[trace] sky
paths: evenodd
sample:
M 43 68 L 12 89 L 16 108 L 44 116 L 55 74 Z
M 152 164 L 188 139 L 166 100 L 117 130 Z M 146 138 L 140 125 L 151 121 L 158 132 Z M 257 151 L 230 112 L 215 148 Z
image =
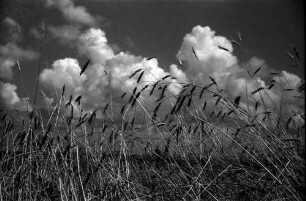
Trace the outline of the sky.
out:
M 302 0 L 194 0 L 44 0 L 5 0 L 0 3 L 1 32 L 0 37 L 0 99 L 1 107 L 9 110 L 16 109 L 23 111 L 29 110 L 35 106 L 41 108 L 55 106 L 65 84 L 65 97 L 68 101 L 71 93 L 75 97 L 81 95 L 84 110 L 89 111 L 104 107 L 109 101 L 109 96 L 114 95 L 114 104 L 121 104 L 120 95 L 135 88 L 138 75 L 130 79 L 128 77 L 140 67 L 144 72 L 139 88 L 170 75 L 177 78 L 168 80 L 168 94 L 178 95 L 184 83 L 194 83 L 202 85 L 211 83 L 210 77 L 214 78 L 227 96 L 233 99 L 238 96 L 243 96 L 246 87 L 250 93 L 260 87 L 268 88 L 273 80 L 279 82 L 279 86 L 271 89 L 265 97 L 272 106 L 282 101 L 295 103 L 294 111 L 304 113 L 304 95 L 302 94 L 303 101 L 279 98 L 284 89 L 296 89 L 304 83 L 304 57 L 305 53 L 304 26 L 304 5 Z M 149 104 L 153 101 L 149 96 L 150 87 L 140 95 L 143 101 Z M 253 78 L 247 77 L 245 69 L 252 73 L 261 68 Z M 87 70 L 80 76 L 81 68 L 90 60 Z M 35 102 L 35 89 L 38 82 L 37 99 Z M 290 97 L 302 95 L 293 91 Z M 255 97 L 253 103 L 260 98 Z M 248 102 L 242 98 L 242 103 Z

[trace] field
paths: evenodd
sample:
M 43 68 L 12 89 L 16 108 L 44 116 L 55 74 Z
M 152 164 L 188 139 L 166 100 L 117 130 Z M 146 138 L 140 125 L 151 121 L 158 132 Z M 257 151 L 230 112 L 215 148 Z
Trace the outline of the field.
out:
M 148 104 L 134 91 L 113 99 L 125 99 L 120 103 L 111 101 L 104 107 L 91 112 L 75 114 L 72 107 L 82 107 L 82 103 L 67 98 L 64 87 L 57 105 L 47 110 L 42 108 L 27 112 L 1 110 L 1 145 L 0 200 L 305 200 L 305 164 L 304 123 L 300 124 L 292 117 L 284 115 L 280 119 L 278 110 L 270 112 L 264 111 L 249 110 L 240 104 L 240 97 L 232 100 L 206 86 L 185 84 L 183 90 L 174 97 L 164 89 L 169 85 L 164 79 L 148 86 L 153 92 L 155 84 L 155 93 L 161 94 L 161 99 Z M 164 107 L 161 103 L 168 98 L 172 100 Z M 98 118 L 96 113 L 99 109 L 104 118 Z M 260 89 L 257 93 L 265 93 L 266 89 Z M 121 118 L 114 119 L 119 113 Z
M 306 200 L 305 189 L 305 86 L 304 5 L 302 0 L 286 1 L 164 0 L 5 0 L 0 3 L 0 59 L 0 201 L 46 201 L 155 200 L 240 200 L 299 201 Z

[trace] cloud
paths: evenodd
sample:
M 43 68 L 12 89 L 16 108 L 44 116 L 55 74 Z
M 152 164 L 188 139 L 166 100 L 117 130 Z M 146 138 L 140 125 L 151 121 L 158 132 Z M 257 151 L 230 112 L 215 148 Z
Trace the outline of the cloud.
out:
M 5 45 L 1 45 L 0 48 L 0 55 L 4 57 L 8 57 L 13 59 L 28 60 L 32 60 L 37 58 L 38 57 L 38 53 L 32 50 L 28 49 L 24 49 L 20 47 L 19 47 L 15 44 L 10 42 Z
M 29 99 L 25 98 L 20 98 L 17 93 L 16 90 L 17 90 L 17 86 L 13 84 L 0 82 L 1 101 L 2 102 L 3 102 L 6 107 L 10 109 L 16 109 L 20 111 L 31 111 L 32 109 L 32 108 L 28 102 L 27 100 Z
M 176 77 L 179 82 L 182 83 L 189 83 L 188 79 L 186 75 L 182 70 L 177 67 L 177 65 L 173 64 L 169 66 L 170 70 L 170 74 L 175 77 Z
M 105 35 L 105 32 L 100 29 L 91 28 L 79 36 L 77 46 L 78 51 L 81 55 L 85 55 L 95 63 L 99 63 L 103 65 L 107 62 L 106 61 L 114 57 L 114 52 L 111 48 L 107 43 L 107 39 Z
M 105 76 L 104 67 L 99 64 L 90 64 L 87 71 L 80 77 L 81 68 L 78 61 L 75 59 L 70 58 L 66 58 L 55 61 L 52 65 L 52 69 L 44 69 L 41 73 L 39 77 L 41 83 L 46 90 L 47 94 L 52 97 L 56 99 L 56 94 L 60 94 L 64 85 L 65 85 L 65 96 L 68 100 L 71 94 L 75 98 L 80 95 L 82 96 L 82 103 L 86 110 L 95 109 L 100 107 L 105 104 L 105 100 L 107 91 L 105 87 L 108 85 L 107 79 L 103 78 L 104 74 Z M 54 87 L 56 90 L 55 92 Z
M 22 41 L 21 32 L 21 27 L 16 21 L 11 18 L 6 17 L 3 21 L 8 27 L 7 28 L 8 42 L 4 45 L 0 45 L 0 80 L 9 80 L 13 78 L 13 68 L 18 62 L 18 68 L 20 68 L 19 61 L 27 61 L 36 59 L 38 57 L 38 53 L 30 49 L 24 49 L 16 45 L 16 43 Z M 20 98 L 17 93 L 17 86 L 13 84 L 9 83 L 0 82 L 0 102 L 6 106 L 7 108 L 11 109 L 15 108 L 21 111 L 27 111 L 32 109 L 28 103 L 26 98 Z
M 141 56 L 137 57 L 128 53 L 121 52 L 112 59 L 108 61 L 107 66 L 110 70 L 111 74 L 111 86 L 116 89 L 121 89 L 121 92 L 128 91 L 126 90 L 132 91 L 136 86 L 140 89 L 147 85 L 151 86 L 141 94 L 144 99 L 146 99 L 151 88 L 156 82 L 160 80 L 164 77 L 170 74 L 158 65 L 158 60 L 154 58 L 148 60 L 142 57 Z M 167 81 L 169 92 L 172 93 L 177 94 L 179 85 L 176 80 L 168 79 Z M 131 78 L 130 77 L 134 72 L 139 69 L 140 69 L 144 72 L 142 76 L 141 81 L 137 82 L 141 73 L 139 73 Z
M 182 83 L 193 82 L 201 86 L 211 84 L 210 76 L 216 80 L 218 87 L 211 87 L 210 90 L 220 93 L 225 97 L 234 100 L 237 96 L 241 96 L 241 107 L 249 108 L 256 113 L 254 107 L 255 102 L 264 100 L 264 104 L 260 104 L 257 112 L 265 111 L 264 105 L 272 111 L 279 107 L 280 103 L 286 104 L 285 113 L 296 111 L 301 112 L 303 107 L 300 103 L 291 108 L 289 98 L 281 97 L 284 88 L 289 87 L 297 88 L 301 84 L 301 80 L 298 76 L 284 71 L 271 79 L 267 76 L 270 69 L 264 60 L 255 56 L 241 65 L 233 52 L 231 42 L 224 37 L 216 35 L 214 31 L 207 27 L 196 26 L 184 38 L 176 57 L 184 64 L 180 67 L 174 64 L 170 65 L 169 72 L 159 66 L 158 60 L 154 58 L 149 59 L 126 52 L 115 54 L 104 33 L 101 29 L 91 28 L 79 34 L 73 43 L 80 54 L 91 60 L 84 73 L 80 77 L 81 66 L 77 59 L 72 58 L 60 59 L 54 62 L 51 69 L 44 69 L 39 77 L 42 84 L 46 90 L 49 102 L 57 101 L 64 85 L 66 86 L 65 100 L 68 100 L 72 93 L 74 99 L 80 95 L 83 112 L 96 110 L 99 117 L 103 116 L 102 112 L 105 105 L 111 101 L 113 113 L 118 115 L 113 120 L 123 118 L 120 114 L 121 107 L 128 103 L 132 92 L 137 85 L 136 93 L 141 92 L 138 99 L 145 109 L 152 112 L 152 107 L 156 106 L 156 100 L 160 97 L 162 88 L 167 85 L 166 91 L 161 113 L 166 114 L 170 109 L 171 102 L 175 101 L 174 96 L 178 94 L 182 88 Z M 216 99 L 209 97 L 207 106 L 210 112 L 219 108 L 214 105 Z M 159 84 L 152 95 L 149 94 L 153 86 L 159 80 Z M 251 94 L 260 87 L 266 88 L 259 93 Z M 275 82 L 275 87 L 267 89 L 271 83 L 273 78 Z M 137 69 L 142 69 L 136 75 L 130 77 Z M 80 112 L 77 105 L 73 103 L 76 112 Z M 259 68 L 261 68 L 255 75 L 251 75 Z M 120 98 L 123 93 L 127 93 L 124 98 Z M 172 75 L 166 79 L 161 79 L 168 75 Z M 141 110 L 139 106 L 134 112 Z M 142 79 L 138 78 L 142 73 Z M 199 106 L 204 103 L 198 102 Z M 224 91 L 219 92 L 220 88 Z
M 5 104 L 9 105 L 10 106 L 14 105 L 19 102 L 20 102 L 20 99 L 15 91 L 16 91 L 17 87 L 15 85 L 8 83 L 1 83 L 1 90 L 2 92 L 1 96 L 3 99 Z
M 179 77 L 185 75 L 189 79 L 202 86 L 212 83 L 210 77 L 216 80 L 219 89 L 223 89 L 223 95 L 232 99 L 232 100 L 238 96 L 242 96 L 242 105 L 248 106 L 255 104 L 256 101 L 263 102 L 267 110 L 273 111 L 283 103 L 283 110 L 289 114 L 293 107 L 291 102 L 295 102 L 295 111 L 303 112 L 304 107 L 296 97 L 302 95 L 296 91 L 296 88 L 301 85 L 301 79 L 296 75 L 282 71 L 279 76 L 269 77 L 271 70 L 263 59 L 257 57 L 253 57 L 244 64 L 239 63 L 237 58 L 233 54 L 233 47 L 230 41 L 224 37 L 220 36 L 216 36 L 215 32 L 208 27 L 197 26 L 192 29 L 191 33 L 187 34 L 184 38 L 181 46 L 176 56 L 182 63 L 184 72 L 181 72 Z M 293 89 L 287 97 L 282 96 L 284 89 Z M 252 93 L 261 87 L 265 89 L 257 93 Z M 276 81 L 271 89 L 267 88 L 273 83 L 272 80 Z M 171 66 L 173 68 L 177 70 L 177 66 Z M 216 88 L 211 89 L 217 92 Z M 260 70 L 255 74 L 256 70 Z M 267 84 L 268 81 L 272 83 Z
M 97 23 L 96 19 L 92 15 L 88 13 L 87 9 L 83 6 L 75 6 L 74 2 L 70 0 L 46 0 L 46 5 L 49 6 L 54 6 L 58 8 L 62 13 L 65 18 L 70 22 L 80 24 L 92 26 L 95 26 Z
M 49 26 L 48 29 L 53 36 L 54 38 L 58 38 L 60 41 L 60 43 L 67 44 L 65 43 L 69 43 L 77 39 L 80 33 L 80 27 L 73 25 L 63 25 L 61 26 Z
M 81 69 L 77 60 L 69 58 L 64 58 L 66 59 L 62 59 L 55 61 L 52 65 L 52 69 L 44 69 L 41 73 L 39 77 L 39 79 L 43 82 L 40 82 L 44 85 L 49 86 L 54 86 L 59 89 L 61 90 L 64 85 L 66 85 L 66 92 L 67 94 L 78 93 L 82 84 L 86 78 L 86 76 L 82 76 L 82 77 L 79 76 Z M 52 88 L 50 92 L 54 92 L 53 96 L 55 93 Z
M 273 79 L 278 86 L 272 90 L 274 93 L 278 94 L 279 99 L 279 103 L 281 100 L 284 104 L 292 106 L 288 109 L 293 113 L 298 113 L 305 112 L 304 109 L 305 104 L 304 100 L 305 98 L 305 94 L 301 92 L 298 92 L 298 86 L 299 88 L 302 84 L 302 79 L 300 78 L 296 75 L 292 73 L 290 73 L 286 71 L 281 71 L 281 72 L 278 76 L 274 76 Z M 297 97 L 303 97 L 302 101 Z
M 185 68 L 187 68 L 186 74 L 190 77 L 194 77 L 193 81 L 205 82 L 209 81 L 208 77 L 211 76 L 215 78 L 218 82 L 223 80 L 223 77 L 228 75 L 228 71 L 233 65 L 237 63 L 237 58 L 232 54 L 233 48 L 230 41 L 224 37 L 220 36 L 215 36 L 215 32 L 208 27 L 195 26 L 192 30 L 192 32 L 188 34 L 184 37 L 183 42 L 176 56 L 180 60 L 184 63 Z M 228 51 L 223 50 L 219 48 L 219 46 L 228 49 Z M 195 52 L 195 55 L 192 50 L 192 48 Z
M 54 86 L 59 94 L 64 84 L 66 87 L 66 91 L 65 93 L 67 100 L 71 94 L 75 97 L 82 95 L 82 104 L 85 110 L 91 110 L 99 108 L 105 105 L 108 98 L 109 88 L 108 90 L 109 81 L 106 72 L 106 61 L 114 57 L 114 53 L 107 43 L 107 40 L 103 31 L 99 29 L 91 28 L 78 36 L 76 40 L 76 47 L 78 52 L 91 60 L 85 72 L 80 77 L 81 68 L 79 62 L 75 59 L 72 58 L 60 59 L 54 62 L 51 69 L 44 69 L 41 73 L 39 77 L 42 84 L 47 91 L 47 95 L 56 98 L 56 94 L 54 88 Z
M 140 56 L 135 56 L 129 53 L 120 52 L 116 55 L 107 42 L 107 39 L 103 30 L 91 28 L 79 35 L 77 39 L 76 47 L 78 52 L 90 59 L 90 63 L 84 73 L 80 77 L 81 68 L 79 63 L 76 59 L 70 58 L 60 59 L 54 62 L 51 69 L 44 69 L 39 76 L 40 82 L 44 88 L 48 97 L 58 100 L 57 94 L 60 94 L 64 84 L 66 89 L 65 95 L 66 101 L 72 93 L 74 99 L 79 96 L 82 96 L 81 100 L 82 106 L 84 111 L 91 111 L 103 108 L 110 100 L 111 95 L 113 98 L 113 105 L 126 103 L 129 99 L 119 99 L 124 92 L 128 93 L 127 97 L 130 97 L 133 90 L 137 85 L 138 91 L 147 85 L 147 89 L 143 90 L 139 98 L 142 103 L 153 103 L 160 94 L 156 88 L 155 92 L 151 97 L 149 94 L 153 84 L 170 74 L 159 66 L 157 59 L 153 58 L 149 60 Z M 181 85 L 175 80 L 169 78 L 161 82 L 169 85 L 166 93 L 170 95 L 176 94 L 180 91 Z M 173 73 L 182 79 L 186 79 L 180 70 L 174 67 L 171 67 Z M 142 69 L 144 73 L 140 81 L 137 84 L 141 71 L 132 78 L 128 77 L 138 69 Z M 99 110 L 101 116 L 101 110 Z
M 1 75 L 0 73 L 0 78 L 10 79 L 13 77 L 13 73 L 12 69 L 15 65 L 17 61 L 27 61 L 36 59 L 38 57 L 38 53 L 32 50 L 28 49 L 24 49 L 11 42 L 10 42 L 5 45 L 0 45 L 0 69 Z
M 9 79 L 13 77 L 13 73 L 12 68 L 15 64 L 14 60 L 8 59 L 0 58 L 0 78 L 5 78 Z
M 7 30 L 6 35 L 8 35 L 8 42 L 4 45 L 0 45 L 0 78 L 3 79 L 11 79 L 13 76 L 13 71 L 12 69 L 17 61 L 27 61 L 36 59 L 38 57 L 38 53 L 30 49 L 24 49 L 18 46 L 16 43 L 21 41 L 22 39 L 21 32 L 21 28 L 19 24 L 14 20 L 11 18 L 6 17 L 3 21 L 6 26 L 7 26 Z
M 109 102 L 110 92 L 113 97 L 115 102 L 119 101 L 118 103 L 122 102 L 119 97 L 125 92 L 130 92 L 137 86 L 139 90 L 148 84 L 152 86 L 156 81 L 169 74 L 159 67 L 156 58 L 148 61 L 144 58 L 121 52 L 108 61 L 106 67 L 98 63 L 91 63 L 82 76 L 79 76 L 81 69 L 77 60 L 71 58 L 61 59 L 54 62 L 51 69 L 44 69 L 39 78 L 41 83 L 50 98 L 51 97 L 56 98 L 56 93 L 60 95 L 63 85 L 65 85 L 65 96 L 67 101 L 72 94 L 74 99 L 81 95 L 82 97 L 82 104 L 85 111 L 90 111 L 104 107 Z M 131 78 L 128 77 L 137 69 L 143 69 L 145 73 L 143 75 L 142 80 L 143 81 L 137 84 L 138 76 Z M 178 93 L 180 85 L 175 81 L 170 81 L 169 86 L 169 93 Z M 157 98 L 149 100 L 149 89 L 144 90 L 139 98 L 146 102 L 153 102 Z M 56 91 L 53 90 L 55 86 Z
M 300 85 L 302 80 L 296 75 L 292 73 L 290 73 L 286 71 L 281 71 L 281 74 L 278 76 L 276 76 L 275 75 L 274 80 L 280 83 L 283 87 L 283 88 L 288 89 L 295 89 Z

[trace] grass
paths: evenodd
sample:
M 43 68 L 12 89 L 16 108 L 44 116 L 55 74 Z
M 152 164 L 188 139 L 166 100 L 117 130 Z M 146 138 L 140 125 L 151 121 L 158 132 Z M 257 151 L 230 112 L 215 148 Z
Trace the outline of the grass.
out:
M 68 95 L 66 100 L 64 87 L 61 97 L 55 106 L 48 111 L 38 107 L 26 113 L 2 109 L 0 114 L 1 124 L 0 196 L 0 200 L 207 200 L 305 200 L 305 174 L 305 146 L 304 139 L 305 123 L 298 125 L 293 117 L 300 115 L 304 119 L 306 114 L 279 115 L 282 111 L 257 111 L 258 105 L 265 105 L 262 98 L 255 102 L 251 100 L 253 94 L 263 94 L 271 88 L 260 88 L 248 95 L 248 107 L 241 106 L 241 96 L 231 100 L 220 91 L 216 92 L 209 89 L 218 83 L 207 86 L 185 84 L 179 95 L 173 96 L 168 89 L 170 76 L 166 76 L 156 82 L 143 86 L 142 77 L 145 71 L 138 70 L 129 77 L 137 77 L 136 87 L 113 99 L 123 99 L 119 105 L 111 101 L 103 108 L 86 113 L 74 114 L 74 107 L 82 107 L 81 96 L 75 97 Z M 155 95 L 156 102 L 147 103 L 142 97 L 144 93 L 148 96 Z M 96 114 L 100 110 L 105 118 L 99 119 Z M 113 117 L 119 115 L 123 116 L 117 121 Z M 290 95 L 289 91 L 283 91 L 284 95 Z M 247 108 L 255 105 L 255 111 Z M 115 105 L 120 110 L 115 110 Z
M 288 128 L 284 125 L 271 129 L 260 119 L 255 119 L 251 124 L 245 116 L 252 116 L 244 109 L 237 104 L 238 98 L 234 102 L 217 99 L 228 111 L 221 122 L 222 115 L 212 114 L 214 121 L 209 121 L 196 99 L 201 91 L 201 86 L 187 86 L 185 91 L 174 105 L 166 118 L 158 113 L 159 108 L 150 110 L 146 107 L 140 108 L 144 110 L 144 115 L 150 114 L 145 125 L 131 125 L 131 121 L 114 122 L 108 121 L 103 121 L 104 127 L 98 124 L 103 120 L 95 119 L 95 112 L 83 119 L 64 117 L 66 121 L 56 124 L 56 118 L 49 117 L 49 124 L 46 123 L 38 109 L 25 115 L 17 121 L 13 112 L 2 111 L 3 133 L 2 142 L 3 148 L 1 154 L 1 178 L 0 200 L 162 200 L 303 200 L 305 196 L 303 189 L 305 185 L 304 175 L 305 162 L 303 157 L 304 151 L 301 134 L 303 129 Z M 141 102 L 135 103 L 136 96 L 131 95 L 130 105 L 138 106 Z M 232 126 L 224 127 L 235 122 L 242 127 L 233 130 Z M 159 102 L 155 105 L 160 107 Z

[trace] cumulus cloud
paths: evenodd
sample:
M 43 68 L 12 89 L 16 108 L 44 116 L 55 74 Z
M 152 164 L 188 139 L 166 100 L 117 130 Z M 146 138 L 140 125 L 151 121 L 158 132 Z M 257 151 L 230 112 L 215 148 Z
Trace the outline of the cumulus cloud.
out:
M 61 90 L 64 84 L 66 87 L 66 95 L 68 99 L 71 93 L 75 96 L 81 95 L 83 106 L 87 109 L 102 107 L 106 102 L 108 90 L 107 87 L 109 82 L 106 73 L 106 61 L 114 57 L 114 53 L 107 43 L 107 40 L 104 32 L 99 29 L 91 28 L 77 37 L 76 48 L 80 54 L 86 56 L 90 61 L 89 65 L 86 71 L 80 77 L 81 68 L 79 63 L 76 59 L 70 58 L 62 59 L 55 61 L 52 65 L 52 69 L 47 69 L 43 70 L 39 77 L 42 84 L 48 89 L 49 95 L 52 91 L 54 86 L 57 90 Z M 55 92 L 53 92 L 52 97 L 55 97 Z
M 20 99 L 15 91 L 16 91 L 17 87 L 15 85 L 8 83 L 1 83 L 2 94 L 1 95 L 5 103 L 6 104 L 10 106 L 14 105 L 20 101 Z
M 38 57 L 38 53 L 30 49 L 24 49 L 16 44 L 22 40 L 21 33 L 21 28 L 19 24 L 14 20 L 10 18 L 6 17 L 3 22 L 8 26 L 7 29 L 8 41 L 5 45 L 0 45 L 0 80 L 11 80 L 13 77 L 13 67 L 16 66 L 20 69 L 19 61 L 27 61 L 36 59 Z M 7 108 L 11 109 L 14 108 L 22 111 L 26 111 L 31 109 L 26 100 L 26 98 L 20 98 L 17 93 L 17 86 L 13 84 L 0 82 L 0 102 L 4 104 Z M 18 63 L 18 66 L 15 64 Z
M 281 71 L 281 74 L 278 76 L 276 76 L 275 75 L 274 80 L 278 82 L 286 89 L 295 89 L 300 85 L 302 80 L 296 75 L 292 73 L 290 73 L 286 71 Z
M 278 94 L 278 98 L 279 103 L 281 101 L 286 104 L 292 106 L 289 108 L 290 112 L 297 114 L 296 113 L 306 112 L 304 110 L 304 108 L 305 102 L 303 101 L 305 97 L 303 91 L 302 93 L 298 91 L 298 89 L 302 84 L 302 79 L 300 78 L 296 75 L 292 73 L 290 73 L 286 71 L 281 71 L 281 73 L 277 76 L 273 77 L 273 79 L 278 86 L 274 89 L 272 91 L 276 94 Z M 302 97 L 303 99 L 302 101 L 297 97 Z
M 187 34 L 184 38 L 181 46 L 176 56 L 182 63 L 184 72 L 181 72 L 179 77 L 184 76 L 198 84 L 202 85 L 212 83 L 210 76 L 217 82 L 219 89 L 223 89 L 223 95 L 233 99 L 238 96 L 242 96 L 242 106 L 248 107 L 258 101 L 263 103 L 267 110 L 271 111 L 283 104 L 283 110 L 289 112 L 293 102 L 296 104 L 295 111 L 303 112 L 300 101 L 293 97 L 300 95 L 296 90 L 301 84 L 301 79 L 296 75 L 283 71 L 279 75 L 272 78 L 268 76 L 271 70 L 263 59 L 257 57 L 253 57 L 245 63 L 239 63 L 237 58 L 233 54 L 233 47 L 230 41 L 224 37 L 220 36 L 216 36 L 215 32 L 208 27 L 197 26 L 192 29 L 191 33 Z M 282 95 L 286 89 L 290 90 L 287 98 Z M 252 93 L 260 88 L 265 88 L 257 93 Z M 175 72 L 177 72 L 177 67 L 171 66 L 176 69 Z M 268 89 L 271 84 L 275 85 Z
M 92 16 L 87 10 L 84 6 L 75 6 L 74 2 L 70 0 L 46 0 L 47 7 L 48 6 L 54 6 L 58 8 L 62 13 L 65 18 L 70 22 L 80 24 L 92 26 L 95 26 L 97 23 L 95 17 Z
M 121 88 L 121 91 L 131 90 L 136 86 L 140 89 L 148 85 L 154 85 L 158 81 L 170 74 L 167 72 L 158 65 L 158 60 L 154 58 L 148 60 L 139 56 L 139 57 L 126 53 L 121 52 L 112 59 L 108 61 L 107 65 L 110 70 L 112 75 L 111 80 L 112 87 L 117 89 Z M 168 89 L 170 93 L 178 94 L 178 90 L 179 86 L 176 80 L 172 79 L 168 79 L 167 82 L 169 84 Z M 140 69 L 144 72 L 141 78 L 141 82 L 137 82 L 139 77 L 141 73 L 138 74 L 130 79 L 130 75 L 138 69 Z M 150 86 L 146 92 L 148 91 L 151 87 Z
M 170 70 L 170 74 L 174 77 L 181 83 L 189 83 L 188 79 L 186 75 L 182 70 L 177 67 L 177 65 L 173 64 L 169 66 Z
M 232 54 L 233 48 L 230 41 L 224 37 L 220 36 L 216 36 L 214 31 L 207 27 L 196 26 L 192 30 L 192 32 L 188 34 L 184 37 L 183 42 L 176 56 L 179 60 L 183 62 L 184 66 L 187 67 L 186 74 L 193 78 L 194 81 L 205 82 L 209 76 L 213 77 L 219 82 L 223 80 L 224 76 L 228 76 L 228 69 L 237 63 L 237 58 Z M 228 51 L 223 50 L 219 47 L 222 47 L 228 49 Z
M 17 90 L 17 86 L 13 84 L 0 82 L 1 100 L 7 108 L 12 109 L 16 109 L 20 111 L 31 111 L 32 109 L 27 100 L 29 99 L 25 98 L 20 98 L 17 93 L 16 90 Z
M 22 39 L 21 32 L 21 28 L 19 24 L 14 20 L 11 18 L 7 17 L 3 19 L 3 23 L 7 26 L 7 30 L 6 35 L 8 35 L 8 42 L 5 44 L 0 45 L 0 78 L 3 79 L 11 79 L 13 76 L 13 71 L 12 69 L 17 61 L 33 60 L 37 58 L 38 57 L 38 53 L 30 49 L 25 49 L 21 47 L 20 47 L 16 44 Z
M 100 29 L 91 28 L 84 33 L 79 36 L 78 41 L 77 47 L 78 51 L 81 55 L 85 55 L 95 63 L 99 63 L 103 65 L 107 62 L 106 61 L 114 57 L 114 53 L 110 46 L 107 43 L 107 39 L 105 35 L 105 32 Z
M 39 78 L 42 84 L 46 90 L 49 96 L 56 98 L 56 92 L 60 94 L 63 87 L 65 84 L 65 96 L 68 100 L 71 94 L 75 98 L 82 95 L 82 104 L 85 110 L 89 110 L 99 108 L 105 105 L 107 97 L 108 90 L 106 88 L 108 85 L 108 80 L 105 76 L 104 67 L 97 63 L 93 64 L 89 66 L 87 71 L 81 76 L 80 75 L 81 68 L 77 60 L 70 58 L 56 60 L 52 65 L 52 69 L 46 69 L 42 71 Z M 53 91 L 55 86 L 57 91 Z
M 13 73 L 12 68 L 15 64 L 14 60 L 10 59 L 8 59 L 0 58 L 0 76 L 1 74 L 0 78 L 5 78 L 9 79 L 13 77 Z
M 75 59 L 65 58 L 67 59 L 62 59 L 55 61 L 52 65 L 52 69 L 44 69 L 40 75 L 40 77 L 39 77 L 43 84 L 50 86 L 54 85 L 56 87 L 61 89 L 65 84 L 67 93 L 73 93 L 78 92 L 78 91 L 86 77 L 86 76 L 79 77 L 81 76 L 79 76 L 81 69 L 77 60 Z
M 40 80 L 47 92 L 49 96 L 56 97 L 54 86 L 59 94 L 65 84 L 66 98 L 67 100 L 71 94 L 74 98 L 80 95 L 82 96 L 82 103 L 85 110 L 91 110 L 103 107 L 109 101 L 110 89 L 115 99 L 116 98 L 120 97 L 122 93 L 130 91 L 131 92 L 136 86 L 140 89 L 148 84 L 152 85 L 158 80 L 169 74 L 159 67 L 157 61 L 153 59 L 148 61 L 144 58 L 134 56 L 127 53 L 122 52 L 108 61 L 108 65 L 105 67 L 98 63 L 91 64 L 82 76 L 79 75 L 81 70 L 78 61 L 75 59 L 68 58 L 55 61 L 52 65 L 52 69 L 45 69 L 40 75 Z M 137 69 L 143 69 L 145 73 L 144 74 L 141 83 L 137 84 L 138 75 L 132 78 L 128 77 Z M 172 81 L 169 86 L 169 91 L 173 93 L 177 93 L 177 86 L 175 81 Z M 148 90 L 143 92 L 141 99 L 147 100 L 148 96 Z
M 115 55 L 114 51 L 108 43 L 105 32 L 99 29 L 91 28 L 78 35 L 74 43 L 77 50 L 80 54 L 90 59 L 90 63 L 84 73 L 80 77 L 81 65 L 77 60 L 72 58 L 61 59 L 54 62 L 51 69 L 45 69 L 40 75 L 40 80 L 51 100 L 58 100 L 54 89 L 54 87 L 59 95 L 64 84 L 66 88 L 65 98 L 67 101 L 72 93 L 74 99 L 79 96 L 82 96 L 81 102 L 84 111 L 92 111 L 98 108 L 100 117 L 102 109 L 106 104 L 110 102 L 110 97 L 112 97 L 113 110 L 116 110 L 115 114 L 120 114 L 120 110 L 122 105 L 127 103 L 131 96 L 131 92 L 137 87 L 136 93 L 141 91 L 139 101 L 148 107 L 156 105 L 156 101 L 160 96 L 162 87 L 167 85 L 166 95 L 173 98 L 165 99 L 163 103 L 163 107 L 168 106 L 168 109 L 162 110 L 165 114 L 169 109 L 170 103 L 174 101 L 173 96 L 178 94 L 182 88 L 182 83 L 186 83 L 193 82 L 202 86 L 207 85 L 212 83 L 211 77 L 216 80 L 218 87 L 212 88 L 215 92 L 219 92 L 219 89 L 223 89 L 222 94 L 226 97 L 233 99 L 238 96 L 242 96 L 241 107 L 250 108 L 254 111 L 254 106 L 255 102 L 264 100 L 264 104 L 260 104 L 257 112 L 263 112 L 266 106 L 271 110 L 279 107 L 280 103 L 285 103 L 288 105 L 292 99 L 286 98 L 281 96 L 285 88 L 297 88 L 301 83 L 301 79 L 296 75 L 283 71 L 279 75 L 272 78 L 267 77 L 270 71 L 265 61 L 257 57 L 253 57 L 248 61 L 242 64 L 239 63 L 237 58 L 233 54 L 233 47 L 230 41 L 224 37 L 216 35 L 214 31 L 207 27 L 195 26 L 191 32 L 184 37 L 182 44 L 176 56 L 182 65 L 179 67 L 174 64 L 170 65 L 169 72 L 160 67 L 157 58 L 152 58 L 148 59 L 141 56 L 136 56 L 127 52 L 121 52 Z M 153 85 L 158 81 L 161 87 L 157 87 L 153 95 L 149 95 Z M 293 110 L 301 112 L 302 104 L 296 104 Z M 259 93 L 252 93 L 260 87 L 265 88 Z M 215 101 L 210 98 L 207 104 L 215 104 Z M 142 70 L 134 76 L 130 77 L 138 69 Z M 270 83 L 274 83 L 275 87 L 268 89 Z M 125 91 L 127 94 L 124 98 L 120 98 Z M 161 79 L 168 75 L 172 75 L 164 80 Z M 212 110 L 217 108 L 207 106 Z M 253 73 L 260 68 L 256 75 Z M 138 78 L 142 73 L 142 79 Z M 290 112 L 289 108 L 286 112 Z
M 0 73 L 0 78 L 10 79 L 13 77 L 13 73 L 12 69 L 17 61 L 27 61 L 36 59 L 38 57 L 38 53 L 32 50 L 28 49 L 24 49 L 20 47 L 13 43 L 10 42 L 5 45 L 0 45 L 0 69 L 1 75 Z
M 76 46 L 78 52 L 90 59 L 90 63 L 84 73 L 80 77 L 81 68 L 79 62 L 75 59 L 71 58 L 61 59 L 54 62 L 51 69 L 44 69 L 39 77 L 40 81 L 49 97 L 56 98 L 56 94 L 59 94 L 64 84 L 66 89 L 65 98 L 68 99 L 72 93 L 74 98 L 82 95 L 82 107 L 86 111 L 102 108 L 110 101 L 110 95 L 113 97 L 114 105 L 128 100 L 119 98 L 124 92 L 128 92 L 130 98 L 133 89 L 137 86 L 139 91 L 147 85 L 146 89 L 142 91 L 139 100 L 148 103 L 155 101 L 160 94 L 155 92 L 150 98 L 149 92 L 154 83 L 170 74 L 159 66 L 157 59 L 153 58 L 149 60 L 140 56 L 135 56 L 129 53 L 120 52 L 116 55 L 107 42 L 107 39 L 103 30 L 91 28 L 78 36 Z M 172 94 L 176 94 L 181 90 L 181 85 L 174 79 L 168 78 L 160 83 L 168 84 L 167 93 Z M 182 72 L 173 66 L 171 72 L 182 80 L 187 81 Z M 143 70 L 130 79 L 130 75 L 139 69 Z M 141 80 L 137 83 L 139 76 L 143 72 Z M 53 90 L 55 86 L 56 91 Z

